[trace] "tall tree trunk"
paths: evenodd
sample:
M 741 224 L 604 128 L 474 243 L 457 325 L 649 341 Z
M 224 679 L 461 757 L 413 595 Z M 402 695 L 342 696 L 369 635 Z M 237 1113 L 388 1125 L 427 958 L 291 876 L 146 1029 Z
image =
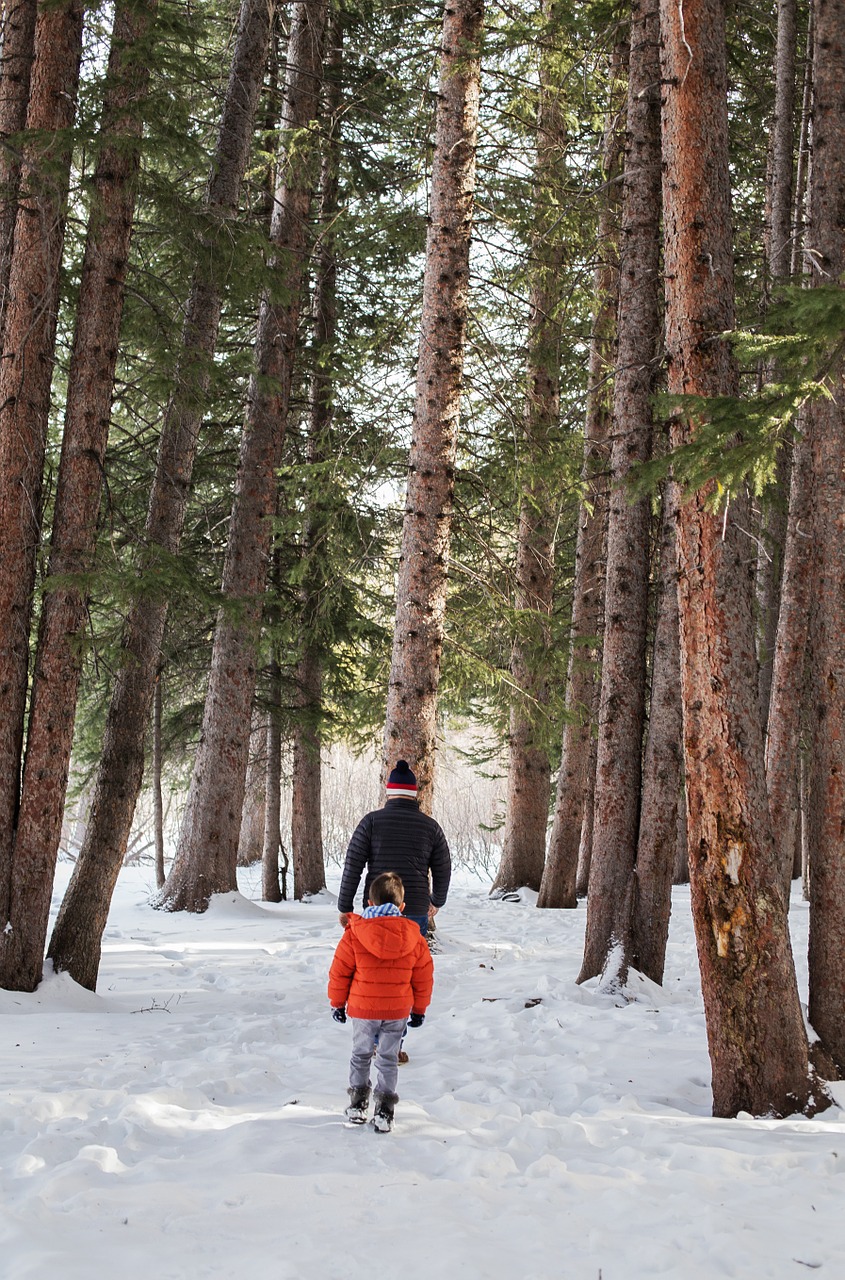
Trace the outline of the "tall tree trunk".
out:
M 612 406 L 611 492 L 609 508 L 605 608 L 597 757 L 594 830 L 584 955 L 579 982 L 602 973 L 612 952 L 614 967 L 628 960 L 631 921 L 623 917 L 635 864 L 640 802 L 642 741 L 645 708 L 651 513 L 649 497 L 632 501 L 627 487 L 630 469 L 650 459 L 653 441 L 652 401 L 660 368 L 661 309 L 660 260 L 660 118 L 658 45 L 659 29 L 657 0 L 643 0 L 632 7 L 619 289 L 617 363 Z
M 96 169 L 68 382 L 64 429 L 53 523 L 48 583 L 42 607 L 32 688 L 19 814 L 14 841 L 10 922 L 0 981 L 32 991 L 41 980 L 53 880 L 60 839 L 82 662 L 80 640 L 87 618 L 87 594 L 72 582 L 74 577 L 89 571 L 93 563 L 104 460 L 109 429 L 117 351 L 140 158 L 139 143 L 143 120 L 141 109 L 149 81 L 149 49 L 140 58 L 136 47 L 148 30 L 155 9 L 146 3 L 121 6 L 115 13 L 101 131 L 101 149 Z
M 30 652 L 30 628 L 37 559 L 41 538 L 43 469 L 47 437 L 71 151 L 68 132 L 74 120 L 82 45 L 83 6 L 80 0 L 42 7 L 37 20 L 27 126 L 32 133 L 23 150 L 21 194 L 16 223 L 0 374 L 0 918 L 4 925 L 12 919 L 12 849 L 17 816 Z M 4 935 L 2 968 L 5 980 L 15 982 L 17 942 L 14 925 Z
M 677 885 L 685 885 L 690 883 L 688 838 L 687 829 L 687 808 L 686 787 L 684 782 L 681 792 L 677 823 L 675 860 L 674 867 L 673 883 Z
M 592 835 L 592 813 L 586 823 L 588 803 L 592 804 L 595 764 L 593 732 L 597 717 L 599 636 L 603 626 L 604 608 L 610 403 L 607 378 L 613 359 L 618 288 L 618 244 L 624 126 L 620 124 L 619 86 L 626 68 L 627 47 L 620 43 L 614 48 L 610 70 L 609 106 L 605 126 L 602 169 L 605 180 L 605 197 L 599 221 L 598 259 L 594 277 L 595 307 L 591 337 L 582 480 L 583 495 L 578 518 L 565 718 L 553 822 L 537 906 L 547 908 L 575 908 L 579 859 L 589 875 Z M 582 848 L 586 828 L 590 843 Z
M 324 95 L 325 139 L 321 164 L 319 212 L 320 235 L 314 254 L 313 330 L 314 364 L 309 392 L 308 458 L 317 475 L 305 532 L 306 571 L 302 590 L 303 640 L 297 675 L 299 713 L 293 731 L 291 836 L 295 899 L 301 899 L 326 888 L 322 831 L 321 727 L 323 676 L 323 647 L 318 626 L 321 603 L 327 590 L 324 553 L 331 538 L 332 507 L 326 500 L 321 468 L 332 448 L 334 361 L 337 326 L 335 221 L 337 217 L 342 105 L 343 19 L 339 12 L 333 15 L 327 50 Z
M 114 888 L 125 853 L 143 775 L 144 745 L 167 613 L 167 592 L 149 590 L 162 562 L 178 552 L 197 443 L 219 325 L 226 254 L 211 252 L 217 242 L 208 234 L 202 266 L 196 267 L 186 311 L 174 393 L 166 410 L 146 524 L 140 571 L 148 586 L 134 601 L 125 625 L 121 645 L 122 658 L 109 707 L 100 762 L 85 839 L 53 931 L 48 952 L 57 969 L 67 969 L 80 984 L 95 989 L 103 934 Z M 242 0 L 237 38 L 205 203 L 210 223 L 219 227 L 219 242 L 225 246 L 237 211 L 263 73 L 273 7 L 265 0 Z M 220 274 L 207 274 L 206 262 L 213 262 Z
M 784 893 L 788 902 L 798 818 L 799 791 L 799 747 L 806 690 L 805 679 L 813 549 L 811 528 L 813 499 L 813 477 L 806 414 L 801 414 L 801 433 L 794 447 L 781 599 L 773 665 L 773 675 L 766 745 L 766 775 L 770 811 L 778 858 L 782 869 Z
M 319 117 L 323 51 L 327 19 L 327 0 L 303 0 L 293 11 L 287 63 L 284 130 L 286 140 L 296 139 L 279 171 L 271 230 L 277 280 L 261 301 L 255 352 L 255 368 L 249 388 L 222 585 L 226 605 L 218 613 L 202 729 L 177 851 L 159 904 L 167 910 L 205 911 L 211 895 L 236 889 L 236 856 L 248 758 L 250 711 L 255 686 L 257 648 L 277 492 L 277 473 L 287 421 L 314 176 L 315 141 L 303 139 L 303 131 Z
M 584 899 L 588 895 L 592 857 L 595 811 L 595 785 L 597 758 L 597 738 L 592 735 L 587 745 L 588 753 L 588 762 L 586 766 L 585 785 L 586 791 L 579 849 L 578 854 L 575 888 L 577 898 Z M 600 693 L 599 683 L 596 682 L 591 717 L 594 723 L 598 715 L 598 697 Z
M 2 28 L 2 76 L 0 80 L 0 343 L 2 339 L 7 301 L 21 173 L 21 149 L 19 141 L 8 141 L 25 128 L 34 50 L 34 40 L 38 5 L 36 0 L 6 0 Z
M 797 28 L 797 0 L 778 0 L 777 40 L 774 71 L 775 83 L 774 114 L 770 125 L 767 195 L 767 210 L 765 252 L 770 284 L 775 287 L 790 279 L 793 206 L 794 134 Z
M 298 679 L 303 713 L 297 722 L 293 742 L 293 761 L 291 834 L 295 898 L 300 900 L 304 897 L 319 893 L 325 886 L 325 871 L 322 835 L 321 739 L 319 729 L 313 718 L 315 711 L 319 712 L 322 702 L 322 670 L 319 652 L 310 646 L 299 662 Z
M 408 759 L 418 779 L 418 799 L 424 811 L 430 812 L 433 793 L 437 696 L 441 664 L 455 470 L 469 286 L 469 256 L 475 184 L 475 156 L 479 101 L 483 0 L 452 0 L 444 9 L 439 82 L 413 428 L 396 598 L 396 617 L 383 746 L 383 777 L 398 758 Z
M 809 1005 L 810 1022 L 840 1071 L 845 1071 L 845 835 L 842 830 L 845 807 L 845 547 L 842 539 L 845 504 L 845 361 L 840 354 L 827 380 L 831 398 L 815 400 L 809 408 L 813 480 L 812 538 L 817 567 L 814 576 L 810 627 L 812 740 L 809 819 L 810 874 Z M 813 56 L 813 147 L 806 246 L 813 260 L 813 285 L 842 286 L 845 268 L 845 113 L 842 102 L 845 83 L 845 5 L 829 1 L 816 5 Z
M 266 725 L 254 709 L 250 737 L 250 752 L 246 779 L 237 857 L 237 866 L 250 866 L 261 858 L 265 823 L 266 787 Z
M 778 0 L 778 22 L 775 64 L 775 103 L 769 138 L 765 254 L 770 287 L 780 287 L 790 279 L 793 198 L 795 73 L 797 30 L 797 0 Z M 784 440 L 778 450 L 776 481 L 772 492 L 767 495 L 757 568 L 759 692 L 761 719 L 765 731 L 768 718 L 787 526 L 787 497 L 792 460 L 791 442 Z M 765 372 L 769 382 L 778 376 L 773 365 Z
M 802 1019 L 765 787 L 762 737 L 756 693 L 756 662 L 748 552 L 739 529 L 746 527 L 743 503 L 724 514 L 712 511 L 710 486 L 681 505 L 678 524 L 679 595 L 684 742 L 692 900 L 712 1070 L 714 1115 L 788 1114 L 807 1106 L 811 1095 L 807 1040 Z M 721 0 L 661 0 L 665 258 L 667 313 L 668 383 L 670 394 L 729 395 L 736 392 L 737 378 L 729 345 L 719 337 L 734 325 L 724 12 Z M 673 418 L 673 443 L 687 442 L 696 429 L 691 411 Z
M 267 716 L 266 741 L 266 789 L 265 821 L 262 851 L 262 897 L 264 901 L 281 902 L 282 896 L 279 875 L 281 788 L 281 747 L 282 741 L 280 716 L 282 687 L 281 668 L 274 656 L 270 665 L 270 704 Z
M 161 888 L 165 881 L 164 831 L 164 816 L 162 774 L 163 762 L 162 739 L 162 720 L 163 702 L 161 673 L 157 673 L 155 686 L 153 707 L 152 746 L 152 782 L 154 813 L 155 869 L 157 888 Z
M 790 276 L 794 279 L 802 272 L 804 237 L 804 215 L 810 155 L 810 121 L 812 101 L 813 64 L 812 51 L 814 36 L 814 7 L 811 3 L 809 7 L 805 53 L 801 116 L 799 130 L 792 224 Z
M 681 707 L 677 565 L 675 539 L 678 499 L 676 486 L 668 481 L 664 491 L 661 525 L 660 588 L 654 643 L 648 733 L 643 765 L 643 787 L 635 869 L 636 881 L 631 928 L 631 965 L 657 983 L 662 985 L 671 910 L 671 894 L 678 840 L 678 812 L 681 795 L 682 713 Z
M 524 885 L 539 891 L 544 865 L 550 794 L 550 762 L 544 745 L 549 689 L 542 667 L 550 641 L 548 620 L 553 602 L 555 513 L 550 472 L 550 441 L 559 424 L 560 328 L 557 312 L 562 293 L 560 277 L 563 257 L 559 231 L 559 204 L 560 172 L 566 134 L 559 87 L 554 87 L 546 53 L 540 57 L 534 197 L 537 225 L 532 244 L 532 274 L 528 344 L 527 396 L 524 413 L 522 469 L 525 475 L 518 519 L 515 600 L 517 619 L 511 662 L 511 676 L 517 693 L 511 703 L 506 814 L 501 862 L 492 892 L 506 892 Z M 553 35 L 549 23 L 547 40 Z

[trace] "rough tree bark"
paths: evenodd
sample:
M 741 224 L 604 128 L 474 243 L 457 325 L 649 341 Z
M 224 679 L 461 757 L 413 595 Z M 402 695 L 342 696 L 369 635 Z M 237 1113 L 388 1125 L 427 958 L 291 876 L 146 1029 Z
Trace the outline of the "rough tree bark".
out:
M 777 42 L 774 68 L 775 84 L 774 111 L 770 129 L 766 200 L 765 257 L 769 288 L 777 288 L 790 280 L 793 200 L 795 75 L 797 31 L 797 0 L 778 0 Z M 787 499 L 792 461 L 791 442 L 784 440 L 778 451 L 776 482 L 766 500 L 757 572 L 759 695 L 762 725 L 767 726 L 785 549 L 787 518 Z M 768 381 L 778 376 L 773 366 L 765 372 Z
M 659 25 L 656 0 L 635 1 L 632 7 L 619 281 L 618 340 L 612 406 L 611 490 L 608 520 L 606 586 L 596 775 L 594 829 L 584 954 L 579 982 L 607 971 L 607 982 L 620 981 L 629 958 L 631 888 L 636 852 L 640 805 L 642 742 L 645 709 L 651 514 L 649 497 L 632 500 L 627 487 L 630 469 L 650 459 L 654 432 L 652 401 L 660 368 L 662 301 L 659 272 L 661 172 L 660 168 Z
M 237 857 L 237 866 L 250 866 L 261 858 L 263 845 L 266 777 L 266 728 L 262 717 L 254 709 L 250 737 L 250 753 L 246 779 Z
M 325 549 L 331 537 L 332 508 L 322 495 L 326 481 L 320 477 L 313 494 L 305 534 L 306 573 L 302 589 L 303 643 L 297 670 L 298 715 L 293 731 L 291 817 L 291 840 L 295 899 L 301 899 L 326 888 L 322 828 L 321 720 L 323 693 L 323 651 L 316 624 L 327 585 L 325 574 Z M 332 19 L 326 58 L 324 97 L 325 136 L 320 171 L 319 238 L 314 252 L 313 337 L 315 360 L 309 391 L 308 457 L 318 474 L 330 451 L 333 418 L 334 350 L 337 329 L 335 220 L 337 216 L 342 107 L 343 17 L 337 12 Z
M 16 220 L 0 374 L 0 911 L 1 929 L 12 917 L 12 849 L 18 809 L 21 760 L 28 679 L 30 629 L 37 556 L 41 541 L 43 472 L 48 426 L 66 206 L 71 158 L 69 130 L 74 120 L 81 58 L 83 9 L 81 0 L 42 7 L 36 23 L 35 51 L 26 124 L 31 134 L 22 153 L 20 202 Z M 2 968 L 14 982 L 16 942 L 14 927 L 4 940 Z
M 409 761 L 417 777 L 420 807 L 430 813 L 434 779 L 436 706 L 441 664 L 455 470 L 469 286 L 469 256 L 475 183 L 475 156 L 479 101 L 483 0 L 453 0 L 444 8 L 435 137 L 413 427 L 396 599 L 396 617 L 383 746 L 383 777 L 400 757 Z
M 785 900 L 789 901 L 797 827 L 799 819 L 799 747 L 806 690 L 807 647 L 813 549 L 811 525 L 813 497 L 813 477 L 806 414 L 802 412 L 799 436 L 794 446 L 779 618 L 776 635 L 766 749 L 766 777 L 773 831 L 782 872 Z
M 793 204 L 790 275 L 794 279 L 802 272 L 805 216 L 805 205 L 810 155 L 810 120 L 812 101 L 813 62 L 812 49 L 814 38 L 814 9 L 811 4 L 809 8 L 804 68 L 801 116 L 799 130 Z
M 717 513 L 710 485 L 681 505 L 678 526 L 680 634 L 691 892 L 711 1061 L 714 1115 L 788 1114 L 807 1107 L 813 1094 L 806 1043 L 764 781 L 762 732 L 758 709 L 750 562 L 743 505 Z M 733 326 L 733 271 L 728 150 L 726 51 L 723 0 L 661 0 L 665 259 L 667 306 L 668 387 L 672 394 L 723 395 L 736 392 L 737 380 L 730 348 L 720 336 Z M 673 418 L 673 442 L 680 445 L 695 433 L 694 411 L 684 410 Z
M 549 690 L 542 666 L 550 641 L 548 621 L 553 602 L 555 509 L 550 472 L 550 442 L 559 422 L 560 323 L 556 312 L 561 299 L 560 273 L 563 255 L 558 228 L 560 171 L 566 134 L 559 89 L 550 76 L 547 55 L 541 55 L 536 127 L 537 133 L 534 190 L 537 225 L 532 244 L 532 272 L 528 343 L 527 393 L 523 419 L 524 485 L 518 518 L 515 594 L 517 625 L 511 660 L 511 677 L 518 693 L 511 703 L 506 811 L 501 863 L 491 893 L 504 893 L 524 885 L 539 891 L 544 867 L 550 793 L 550 762 L 544 743 Z
M 558 773 L 553 823 L 537 905 L 544 908 L 575 908 L 579 861 L 588 874 L 591 859 L 592 815 L 587 812 L 592 802 L 595 762 L 593 731 L 597 716 L 599 637 L 603 624 L 607 508 L 610 401 L 607 381 L 613 358 L 618 287 L 618 243 L 621 194 L 621 163 L 624 141 L 619 87 L 626 69 L 627 46 L 619 43 L 613 51 L 610 70 L 610 104 L 605 125 L 602 168 L 605 180 L 605 195 L 598 229 L 598 259 L 594 277 L 595 308 L 591 338 L 582 474 L 583 497 L 579 509 L 573 590 L 569 665 L 560 769 Z
M 840 353 L 827 381 L 832 398 L 814 401 L 810 408 L 810 440 L 813 476 L 813 545 L 816 564 L 810 620 L 810 713 L 812 724 L 808 813 L 810 858 L 809 1015 L 814 1029 L 841 1072 L 845 1070 L 845 804 L 845 543 L 845 361 Z M 842 91 L 845 86 L 845 5 L 822 0 L 816 5 L 813 56 L 813 148 L 806 247 L 813 264 L 812 284 L 842 287 L 845 270 L 845 122 Z
M 631 966 L 662 985 L 671 910 L 671 895 L 678 841 L 678 813 L 681 796 L 682 717 L 680 679 L 679 629 L 675 533 L 678 499 L 676 487 L 670 480 L 664 490 L 661 524 L 660 587 L 654 642 L 648 732 L 643 764 L 643 786 L 636 859 L 630 945 Z
M 53 519 L 48 577 L 41 614 L 31 695 L 19 814 L 14 839 L 10 923 L 0 974 L 0 981 L 32 991 L 41 979 L 53 880 L 60 839 L 82 662 L 80 636 L 87 623 L 87 594 L 72 579 L 92 568 L 131 234 L 132 230 L 143 118 L 141 109 L 149 82 L 149 45 L 143 42 L 154 14 L 154 2 L 119 6 L 115 13 L 97 160 L 66 397 L 64 430 Z
M 25 128 L 29 96 L 31 72 L 34 54 L 34 39 L 38 5 L 36 0 L 9 0 L 4 9 L 2 28 L 2 77 L 0 81 L 0 342 L 2 338 L 7 300 L 21 172 L 21 145 L 13 138 Z
M 152 781 L 154 816 L 155 868 L 157 888 L 161 888 L 165 881 L 164 826 L 164 812 L 162 779 L 163 761 L 162 738 L 162 724 L 163 702 L 161 673 L 157 674 L 153 705 L 152 742 Z
M 271 660 L 269 674 L 269 691 L 270 705 L 267 713 L 266 748 L 265 821 L 262 846 L 262 897 L 264 901 L 279 902 L 283 899 L 279 876 L 281 792 L 281 706 L 282 686 L 281 669 L 275 657 Z
M 178 552 L 195 453 L 219 326 L 223 277 L 196 269 L 186 310 L 175 390 L 166 410 L 147 518 L 141 569 L 147 588 L 133 604 L 122 635 L 122 659 L 110 703 L 86 835 L 51 938 L 48 954 L 57 969 L 67 969 L 80 984 L 95 989 L 100 957 L 101 941 L 116 880 L 124 857 L 143 775 L 144 745 L 167 612 L 166 592 L 150 590 L 159 567 Z M 207 224 L 202 234 L 206 249 L 228 242 L 230 220 L 236 215 L 263 75 L 272 11 L 266 0 L 242 0 L 236 44 L 205 201 Z M 228 260 L 223 252 L 206 254 L 218 268 Z
M 327 19 L 327 0 L 305 0 L 294 7 L 288 51 L 283 129 L 286 140 L 297 136 L 279 170 L 271 227 L 276 279 L 262 298 L 259 314 L 254 371 L 249 387 L 222 584 L 226 604 L 218 614 L 201 734 L 177 851 L 158 904 L 168 910 L 205 911 L 213 894 L 237 889 L 236 858 L 248 758 L 250 713 L 255 684 L 257 649 L 277 493 L 277 473 L 287 421 L 314 176 L 315 145 L 302 134 L 319 116 L 323 53 Z

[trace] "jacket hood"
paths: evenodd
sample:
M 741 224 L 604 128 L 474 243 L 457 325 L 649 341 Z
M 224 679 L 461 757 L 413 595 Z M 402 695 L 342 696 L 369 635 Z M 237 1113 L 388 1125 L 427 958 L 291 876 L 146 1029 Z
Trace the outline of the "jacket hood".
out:
M 407 954 L 414 950 L 421 937 L 420 929 L 417 924 L 400 916 L 388 916 L 365 918 L 358 915 L 351 915 L 347 927 L 353 931 L 356 942 L 366 950 L 380 959 L 394 959 Z

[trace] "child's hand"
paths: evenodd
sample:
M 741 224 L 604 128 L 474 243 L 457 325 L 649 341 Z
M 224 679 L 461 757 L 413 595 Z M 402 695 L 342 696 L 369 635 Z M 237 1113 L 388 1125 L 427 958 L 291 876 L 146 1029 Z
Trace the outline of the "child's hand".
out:
M 412 1028 L 417 1028 L 423 1025 L 425 1018 L 424 1014 L 411 1012 L 408 1025 Z
M 335 1021 L 342 1024 L 346 1023 L 348 1017 L 344 1006 L 332 1008 L 332 1016 Z

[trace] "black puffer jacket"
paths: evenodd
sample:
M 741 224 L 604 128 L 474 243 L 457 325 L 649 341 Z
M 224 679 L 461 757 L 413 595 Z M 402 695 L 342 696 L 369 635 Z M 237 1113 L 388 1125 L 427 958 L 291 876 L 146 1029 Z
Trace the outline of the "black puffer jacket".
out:
M 388 801 L 383 808 L 369 813 L 361 820 L 351 838 L 346 857 L 338 899 L 338 910 L 345 914 L 353 910 L 355 894 L 366 867 L 363 901 L 367 905 L 370 882 L 380 873 L 391 871 L 402 877 L 405 888 L 405 913 L 409 916 L 422 917 L 427 915 L 430 903 L 440 908 L 446 901 L 451 871 L 451 858 L 445 835 L 437 822 L 419 809 L 418 801 L 396 797 Z M 431 888 L 429 892 L 429 869 L 431 873 Z

